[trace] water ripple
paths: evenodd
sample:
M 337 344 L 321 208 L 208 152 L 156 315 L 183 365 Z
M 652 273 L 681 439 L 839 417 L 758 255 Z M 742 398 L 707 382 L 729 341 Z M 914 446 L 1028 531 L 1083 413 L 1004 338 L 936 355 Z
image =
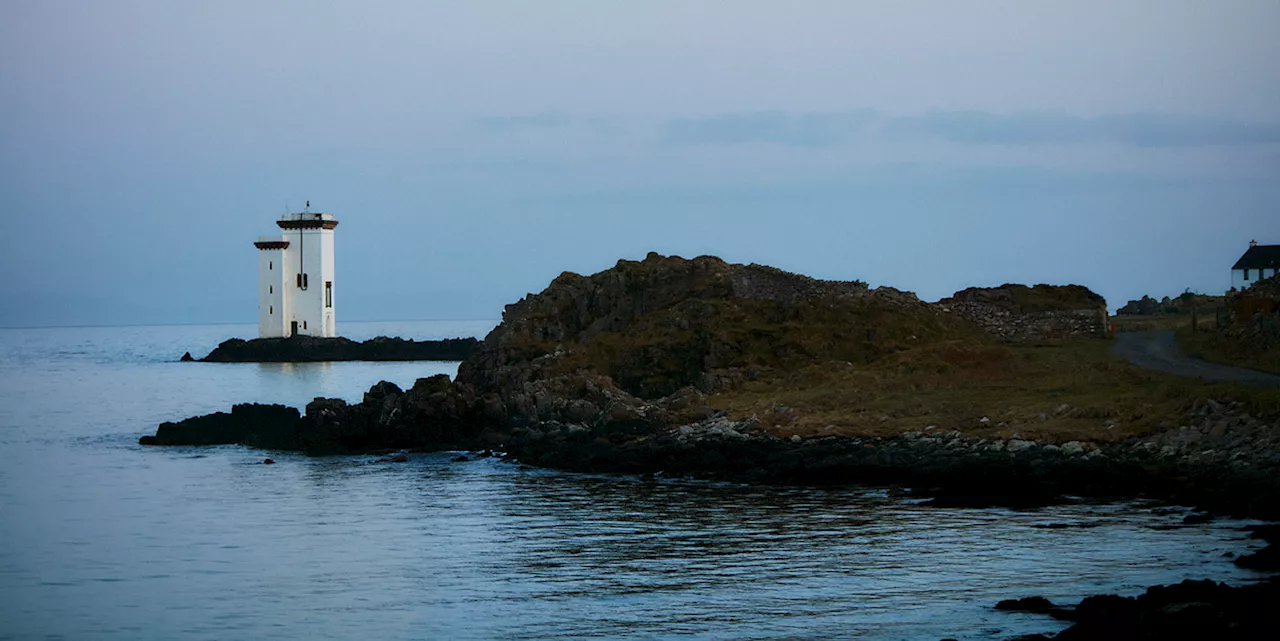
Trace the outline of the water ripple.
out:
M 418 455 L 403 464 L 380 463 L 376 457 L 309 458 L 289 453 L 270 453 L 277 465 L 262 466 L 263 452 L 234 447 L 144 449 L 135 440 L 158 422 L 249 400 L 300 405 L 318 394 L 353 399 L 383 377 L 403 385 L 441 369 L 431 364 L 335 364 L 331 367 L 207 366 L 167 362 L 176 346 L 214 340 L 224 329 L 152 328 L 141 331 L 0 332 L 0 469 L 0 638 L 300 638 L 615 639 L 999 638 L 1055 628 L 1053 621 L 992 611 L 998 599 L 1038 594 L 1066 603 L 1096 592 L 1136 592 L 1148 585 L 1194 578 L 1243 581 L 1254 577 L 1221 558 L 1256 546 L 1229 520 L 1184 526 L 1181 513 L 1142 503 L 1074 504 L 1030 511 L 926 508 L 899 488 L 781 488 L 570 474 L 525 468 L 488 459 L 453 464 L 448 454 Z

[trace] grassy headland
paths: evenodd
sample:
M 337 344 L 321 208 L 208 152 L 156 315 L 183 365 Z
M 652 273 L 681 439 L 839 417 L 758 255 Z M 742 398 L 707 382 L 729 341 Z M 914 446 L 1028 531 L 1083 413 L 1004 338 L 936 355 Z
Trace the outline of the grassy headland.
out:
M 906 292 L 853 282 L 822 281 L 755 265 L 734 265 L 710 256 L 690 260 L 652 255 L 588 276 L 564 273 L 543 291 L 506 307 L 503 321 L 462 364 L 454 381 L 442 376 L 420 380 L 407 390 L 379 382 L 358 405 L 322 398 L 281 420 L 280 409 L 240 406 L 231 415 L 199 417 L 164 426 L 145 442 L 163 444 L 241 442 L 320 453 L 398 449 L 501 449 L 531 464 L 594 472 L 658 473 L 780 482 L 906 482 L 1017 494 L 1036 487 L 1052 492 L 1152 493 L 1254 514 L 1275 513 L 1280 467 L 1280 391 L 1215 384 L 1143 370 L 1112 357 L 1103 300 L 1082 287 L 1018 286 L 971 288 L 931 305 Z
M 1115 359 L 1108 353 L 1109 341 L 1083 339 L 1039 346 L 1007 345 L 972 339 L 943 341 L 890 354 L 863 368 L 837 362 L 814 364 L 743 384 L 738 388 L 713 395 L 708 402 L 739 419 L 754 415 L 765 427 L 781 436 L 885 436 L 924 429 L 955 430 L 981 438 L 1021 438 L 1052 443 L 1071 441 L 1114 442 L 1184 425 L 1185 415 L 1196 399 L 1229 397 L 1244 402 L 1255 415 L 1280 415 L 1280 391 L 1218 384 L 1144 370 Z

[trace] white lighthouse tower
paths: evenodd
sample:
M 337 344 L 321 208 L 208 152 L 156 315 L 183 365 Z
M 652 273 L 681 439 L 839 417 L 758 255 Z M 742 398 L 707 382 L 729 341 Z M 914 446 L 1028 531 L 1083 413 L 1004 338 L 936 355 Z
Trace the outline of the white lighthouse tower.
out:
M 331 213 L 311 213 L 309 203 L 305 212 L 285 214 L 276 224 L 283 230 L 283 235 L 259 237 L 255 244 L 259 251 L 258 322 L 260 338 L 306 335 L 321 337 L 336 337 L 334 302 L 334 229 L 339 223 Z

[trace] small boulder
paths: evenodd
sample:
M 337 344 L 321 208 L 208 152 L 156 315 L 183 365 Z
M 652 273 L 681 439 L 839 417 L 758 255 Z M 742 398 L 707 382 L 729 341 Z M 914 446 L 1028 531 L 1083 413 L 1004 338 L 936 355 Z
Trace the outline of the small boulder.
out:
M 1273 572 L 1280 571 L 1280 548 L 1273 544 L 1271 544 L 1254 553 L 1243 555 L 1234 560 L 1234 564 L 1240 567 L 1248 569 Z
M 1012 599 L 1002 600 L 996 604 L 995 609 L 999 610 L 1012 611 L 1040 612 L 1055 609 L 1058 607 L 1046 598 L 1039 596 L 1035 596 L 1018 599 Z
M 1061 450 L 1064 454 L 1071 455 L 1079 455 L 1084 453 L 1086 449 L 1084 443 L 1077 441 L 1070 441 L 1065 443 L 1061 446 Z
M 1029 449 L 1035 446 L 1035 443 L 1028 441 L 1014 438 L 1008 441 L 1005 449 L 1010 452 L 1017 452 Z
M 189 351 L 184 353 L 180 359 L 180 362 L 194 362 L 195 360 Z

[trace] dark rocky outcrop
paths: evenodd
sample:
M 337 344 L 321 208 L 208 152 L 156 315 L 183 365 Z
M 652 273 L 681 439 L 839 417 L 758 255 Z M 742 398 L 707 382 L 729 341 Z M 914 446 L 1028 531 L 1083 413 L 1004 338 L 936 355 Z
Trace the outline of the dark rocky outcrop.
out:
M 577 423 L 586 412 L 611 420 L 629 421 L 627 410 L 692 386 L 707 394 L 757 374 L 830 361 L 866 363 L 917 343 L 976 334 L 972 325 L 938 312 L 912 295 L 888 288 L 871 289 L 863 282 L 822 281 L 757 265 L 733 265 L 709 256 L 688 260 L 651 254 L 642 262 L 621 261 L 613 268 L 588 277 L 564 273 L 545 290 L 506 307 L 502 322 L 459 368 L 458 383 L 473 388 L 487 404 L 500 404 L 515 422 L 558 418 Z
M 733 265 L 709 256 L 690 260 L 652 254 L 641 261 L 621 261 L 613 268 L 591 276 L 563 273 L 547 289 L 506 307 L 502 321 L 460 365 L 456 381 L 440 376 L 417 380 L 408 390 L 380 382 L 358 404 L 316 398 L 301 416 L 281 416 L 275 429 L 227 424 L 237 413 L 196 418 L 160 430 L 150 443 L 236 442 L 322 453 L 412 449 L 498 449 L 530 464 L 591 472 L 654 473 L 784 483 L 908 482 L 937 496 L 939 504 L 1039 505 L 1065 493 L 1130 496 L 1143 493 L 1255 516 L 1280 510 L 1280 437 L 1270 422 L 1248 415 L 1240 404 L 1211 401 L 1192 407 L 1185 426 L 1109 443 L 1040 443 L 1015 437 L 978 437 L 953 431 L 911 432 L 878 438 L 782 436 L 754 417 L 736 421 L 710 407 L 708 396 L 756 380 L 785 382 L 790 373 L 809 367 L 856 368 L 923 345 L 992 345 L 994 335 L 1031 336 L 1025 324 L 1012 333 L 982 327 L 947 306 L 961 304 L 1025 315 L 1067 313 L 1048 318 L 1049 336 L 1076 331 L 1071 310 L 1094 304 L 1101 315 L 1103 300 L 1085 289 L 1015 286 L 962 292 L 949 302 L 927 305 L 910 294 L 857 282 L 822 281 L 755 265 Z M 1096 332 L 1097 319 L 1080 317 L 1080 333 Z
M 1083 287 L 1014 286 L 966 290 L 932 306 L 905 292 L 853 282 L 820 281 L 756 265 L 733 265 L 708 256 L 691 260 L 653 255 L 592 275 L 562 274 L 545 290 L 506 307 L 502 322 L 461 362 L 456 380 L 443 376 L 420 379 L 407 389 L 382 381 L 357 403 L 318 398 L 304 412 L 278 406 L 238 405 L 229 412 L 166 423 L 140 442 L 157 445 L 234 443 L 317 454 L 409 450 L 495 450 L 532 465 L 578 471 L 661 475 L 791 484 L 906 483 L 939 505 L 1001 505 L 1032 507 L 1063 499 L 1063 495 L 1159 497 L 1224 513 L 1280 519 L 1280 430 L 1239 402 L 1188 399 L 1184 423 L 1108 442 L 1042 443 L 1013 436 L 978 436 L 941 428 L 879 436 L 783 436 L 754 417 L 737 420 L 710 406 L 709 395 L 762 382 L 783 384 L 804 368 L 858 368 L 929 344 L 978 346 L 1106 335 L 1105 302 Z M 1071 617 L 1075 625 L 1055 638 L 1269 638 L 1278 624 L 1266 608 L 1278 600 L 1274 584 L 1233 588 L 1207 581 L 1151 589 L 1141 597 L 1091 596 L 1069 612 L 1037 599 L 1005 606 Z M 1243 564 L 1272 562 L 1269 552 L 1239 558 Z
M 703 393 L 767 371 L 829 359 L 865 363 L 920 341 L 977 334 L 971 324 L 939 313 L 913 296 L 887 288 L 869 289 L 865 283 L 822 281 L 757 265 L 731 265 L 711 256 L 688 260 L 651 255 L 641 262 L 620 261 L 615 268 L 587 277 L 563 273 L 542 294 L 531 295 L 506 308 L 503 321 L 462 363 L 456 383 L 440 378 L 419 380 L 409 391 L 376 388 L 360 405 L 320 400 L 308 406 L 297 445 L 309 451 L 349 451 L 381 447 L 424 447 L 496 438 L 514 428 L 559 422 L 605 432 L 665 429 L 708 416 Z M 226 342 L 205 360 L 322 360 L 327 345 L 350 345 L 349 340 L 300 338 Z
M 326 338 L 299 335 L 286 338 L 230 339 L 220 344 L 208 355 L 200 360 L 206 362 L 311 362 L 334 361 L 461 361 L 472 355 L 480 342 L 474 338 L 417 341 L 398 338 L 378 337 L 362 342 L 353 341 L 342 337 Z M 182 360 L 190 360 L 189 353 Z
M 1016 599 L 1002 600 L 996 604 L 995 609 L 999 610 L 1033 612 L 1042 612 L 1055 610 L 1059 608 L 1045 597 L 1037 596 Z
M 1123 597 L 1116 595 L 1099 595 L 1086 598 L 1073 608 L 1037 607 L 1049 603 L 1038 597 L 999 602 L 996 608 L 1039 612 L 1074 622 L 1072 626 L 1052 638 L 1060 640 L 1200 639 L 1243 640 L 1273 639 L 1280 630 L 1280 583 L 1274 577 L 1255 584 L 1232 586 L 1207 580 L 1190 580 L 1174 585 L 1152 587 L 1138 597 Z M 1242 567 L 1265 571 L 1278 571 L 1275 542 L 1280 535 L 1280 523 L 1248 526 L 1254 537 L 1268 541 L 1269 545 L 1256 553 L 1240 557 L 1234 562 Z M 1010 607 L 1027 603 L 1033 607 Z
M 1237 566 L 1249 569 L 1270 572 L 1280 572 L 1280 524 L 1251 525 L 1248 529 L 1252 531 L 1252 537 L 1267 541 L 1268 545 L 1255 553 L 1244 555 L 1233 561 Z
M 1145 639 L 1160 640 L 1177 639 L 1252 640 L 1273 639 L 1280 628 L 1280 610 L 1274 606 L 1280 602 L 1280 584 L 1273 581 L 1235 587 L 1207 580 L 1199 581 L 1188 580 L 1174 585 L 1152 587 L 1137 597 L 1102 595 L 1088 597 L 1073 609 L 1051 612 L 1055 617 L 1075 621 L 1073 625 L 1052 638 L 1061 641 L 1088 640 L 1126 640 Z
M 1257 552 L 1239 557 L 1233 562 L 1240 567 L 1256 570 L 1274 572 L 1280 572 L 1280 548 L 1273 544 L 1268 546 Z
M 235 405 L 230 414 L 221 412 L 160 425 L 155 436 L 143 436 L 139 442 L 145 445 L 197 445 L 238 444 L 269 449 L 298 450 L 315 455 L 405 449 L 440 449 L 467 448 L 483 435 L 474 429 L 477 419 L 472 410 L 473 404 L 458 395 L 458 389 L 443 375 L 418 380 L 407 392 L 392 383 L 380 382 L 366 393 L 361 403 L 353 405 L 339 399 L 318 398 L 307 404 L 304 416 L 293 408 L 276 405 Z
M 714 417 L 668 430 L 654 430 L 638 424 L 635 428 L 592 429 L 576 424 L 551 422 L 512 429 L 505 442 L 507 450 L 529 464 L 586 472 L 663 473 L 668 475 L 789 484 L 906 483 L 941 506 L 980 506 L 1035 507 L 1061 501 L 1062 494 L 1114 497 L 1151 496 L 1230 513 L 1280 519 L 1280 493 L 1274 480 L 1280 472 L 1280 456 L 1268 431 L 1243 429 L 1217 441 L 1189 429 L 1099 447 L 1072 441 L 1058 446 L 1015 439 L 985 439 L 953 432 L 929 434 L 912 432 L 885 438 L 836 437 L 780 438 L 769 434 L 753 421 L 735 421 Z M 1253 457 L 1248 466 L 1237 464 L 1246 457 Z M 1265 457 L 1253 454 L 1265 448 Z
M 186 419 L 176 423 L 168 422 L 160 424 L 155 435 L 142 437 L 139 442 L 145 445 L 204 445 L 239 444 L 272 449 L 297 449 L 293 446 L 297 441 L 296 432 L 300 417 L 297 409 L 280 405 L 240 404 L 233 406 L 231 413 L 220 412 Z

